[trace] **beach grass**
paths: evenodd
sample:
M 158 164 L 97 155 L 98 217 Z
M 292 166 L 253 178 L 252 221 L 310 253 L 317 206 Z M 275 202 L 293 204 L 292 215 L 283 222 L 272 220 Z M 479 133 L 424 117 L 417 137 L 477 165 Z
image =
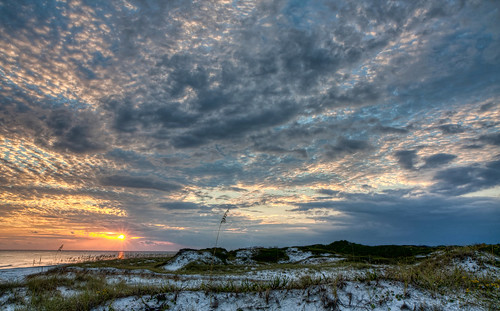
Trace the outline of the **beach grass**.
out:
M 15 310 L 56 310 L 60 311 L 71 310 L 89 310 L 123 297 L 151 295 L 155 295 L 168 292 L 170 288 L 163 286 L 155 286 L 139 284 L 130 285 L 122 281 L 109 284 L 106 273 L 92 274 L 84 272 L 72 272 L 70 276 L 60 276 L 63 270 L 59 270 L 31 276 L 30 275 L 24 284 L 17 285 L 27 287 L 27 299 Z
M 75 264 L 71 265 L 83 268 L 112 268 L 128 270 L 147 270 L 155 272 L 162 273 L 166 271 L 160 267 L 165 265 L 173 256 L 169 257 L 163 256 L 158 257 L 131 258 L 121 259 L 117 259 L 98 261 L 88 262 Z

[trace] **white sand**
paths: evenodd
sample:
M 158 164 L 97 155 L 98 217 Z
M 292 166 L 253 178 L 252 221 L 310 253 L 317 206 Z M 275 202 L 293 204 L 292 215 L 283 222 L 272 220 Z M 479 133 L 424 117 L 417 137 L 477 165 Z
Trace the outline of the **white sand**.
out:
M 24 280 L 26 276 L 43 272 L 45 272 L 58 266 L 41 266 L 39 267 L 20 268 L 6 269 L 0 269 L 0 282 L 15 282 Z

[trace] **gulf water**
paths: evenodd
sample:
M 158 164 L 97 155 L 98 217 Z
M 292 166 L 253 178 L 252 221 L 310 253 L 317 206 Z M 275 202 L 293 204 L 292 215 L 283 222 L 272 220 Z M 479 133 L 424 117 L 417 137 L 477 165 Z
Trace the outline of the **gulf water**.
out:
M 166 251 L 162 252 L 146 251 L 141 252 L 133 251 L 80 251 L 64 250 L 60 251 L 28 250 L 0 250 L 0 269 L 6 269 L 32 267 L 39 267 L 73 263 L 78 263 L 90 261 L 105 260 L 144 257 L 159 256 L 166 257 L 174 255 L 176 252 Z

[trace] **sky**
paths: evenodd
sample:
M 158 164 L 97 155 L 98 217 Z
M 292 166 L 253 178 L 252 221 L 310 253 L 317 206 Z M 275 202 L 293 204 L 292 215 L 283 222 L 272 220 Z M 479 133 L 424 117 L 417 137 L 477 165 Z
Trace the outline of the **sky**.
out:
M 450 244 L 500 243 L 500 1 L 450 1 L 228 0 L 156 1 L 152 0 L 76 1 L 0 0 L 0 249 L 70 249 L 105 250 L 170 250 L 213 247 L 222 215 L 229 210 L 218 241 L 220 247 L 231 249 L 253 246 L 293 246 L 346 240 L 370 245 L 391 244 L 441 245 Z

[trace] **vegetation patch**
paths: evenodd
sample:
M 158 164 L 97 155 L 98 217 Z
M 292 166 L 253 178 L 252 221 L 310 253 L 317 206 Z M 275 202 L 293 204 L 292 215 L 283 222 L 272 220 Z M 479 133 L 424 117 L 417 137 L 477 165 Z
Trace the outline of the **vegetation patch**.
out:
M 139 270 L 143 269 L 148 270 L 155 272 L 165 272 L 161 267 L 165 265 L 172 258 L 170 257 L 160 256 L 162 257 L 152 257 L 138 258 L 120 259 L 108 260 L 91 262 L 75 264 L 71 265 L 83 268 L 112 268 L 130 270 Z
M 23 285 L 19 282 L 0 282 L 0 295 L 2 295 L 15 289 Z
M 252 259 L 260 263 L 277 263 L 281 261 L 285 261 L 289 260 L 289 256 L 287 254 L 285 249 L 281 248 L 260 248 L 256 250 L 255 254 L 253 254 Z
M 317 244 L 308 246 L 296 247 L 303 251 L 308 251 L 316 255 L 329 254 L 337 254 L 347 258 L 350 261 L 367 262 L 375 264 L 390 264 L 403 261 L 406 262 L 416 262 L 420 257 L 424 257 L 433 252 L 444 249 L 444 247 L 414 246 L 408 245 L 392 245 L 368 246 L 341 240 L 327 245 Z

